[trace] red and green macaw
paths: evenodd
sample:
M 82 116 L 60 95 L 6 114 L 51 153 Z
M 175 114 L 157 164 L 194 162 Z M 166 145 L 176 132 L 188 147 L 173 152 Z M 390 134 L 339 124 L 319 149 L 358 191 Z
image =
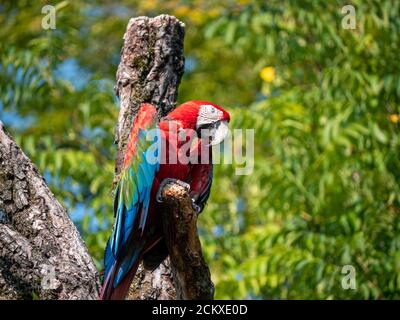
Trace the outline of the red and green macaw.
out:
M 143 104 L 136 116 L 125 153 L 123 168 L 116 188 L 114 206 L 115 224 L 107 245 L 104 258 L 105 270 L 101 299 L 124 299 L 140 262 L 145 254 L 161 241 L 163 236 L 159 206 L 160 198 L 160 191 L 165 183 L 173 180 L 187 187 L 192 198 L 193 208 L 199 213 L 203 210 L 210 193 L 213 171 L 211 145 L 218 144 L 225 138 L 230 115 L 219 106 L 209 102 L 201 101 L 189 101 L 177 107 L 159 122 L 156 108 L 150 104 Z M 188 140 L 191 146 L 189 153 L 195 156 L 189 161 L 176 155 L 188 153 Z M 187 132 L 195 133 L 196 137 L 191 137 Z M 203 135 L 204 129 L 208 129 L 208 134 Z M 182 132 L 187 134 L 182 139 Z

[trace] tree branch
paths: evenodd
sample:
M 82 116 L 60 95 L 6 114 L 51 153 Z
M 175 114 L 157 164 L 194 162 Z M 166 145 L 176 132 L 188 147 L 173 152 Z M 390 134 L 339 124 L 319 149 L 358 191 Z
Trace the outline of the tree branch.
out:
M 36 297 L 40 299 L 98 299 L 99 279 L 97 271 L 77 230 L 65 210 L 54 197 L 36 168 L 0 125 L 0 299 L 31 299 Z
M 163 117 L 175 106 L 178 88 L 184 67 L 183 45 L 184 31 L 184 25 L 174 17 L 166 15 L 162 15 L 154 18 L 141 17 L 130 19 L 124 38 L 124 42 L 121 54 L 121 60 L 117 73 L 116 93 L 119 97 L 121 107 L 115 134 L 115 141 L 118 145 L 115 172 L 114 186 L 118 179 L 125 150 L 133 122 L 140 106 L 145 101 L 157 106 L 159 118 Z M 188 210 L 187 204 L 190 200 L 188 195 L 181 194 L 178 187 L 177 192 L 166 195 L 166 205 L 163 217 L 163 223 L 165 230 L 167 247 L 171 257 L 164 260 L 166 249 L 154 250 L 151 255 L 146 257 L 137 274 L 131 286 L 128 299 L 211 299 L 213 295 L 213 287 L 210 277 L 210 272 L 202 256 L 200 243 L 197 232 L 195 214 L 192 209 Z M 190 242 L 175 243 L 184 239 Z M 164 191 L 169 192 L 170 188 Z M 183 226 L 187 227 L 186 231 Z
M 201 244 L 198 235 L 196 223 L 198 217 L 192 206 L 192 201 L 187 191 L 180 185 L 174 183 L 166 185 L 162 191 L 163 205 L 165 211 L 163 217 L 163 227 L 167 246 L 173 268 L 174 281 L 178 299 L 213 299 L 214 293 L 214 287 L 208 266 L 205 261 L 202 254 Z

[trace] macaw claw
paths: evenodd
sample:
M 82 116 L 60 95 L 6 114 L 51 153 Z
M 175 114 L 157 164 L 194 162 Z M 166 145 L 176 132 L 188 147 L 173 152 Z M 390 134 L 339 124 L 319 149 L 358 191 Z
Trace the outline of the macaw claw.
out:
M 194 198 L 190 199 L 192 200 L 192 206 L 193 210 L 197 213 L 195 214 L 199 214 L 201 210 L 201 207 L 196 204 L 196 200 Z
M 188 192 L 190 191 L 190 186 L 189 184 L 178 179 L 170 178 L 165 178 L 160 184 L 157 192 L 156 199 L 157 202 L 161 203 L 163 202 L 162 195 L 162 191 L 166 185 L 170 184 L 171 183 L 175 183 L 181 186 Z

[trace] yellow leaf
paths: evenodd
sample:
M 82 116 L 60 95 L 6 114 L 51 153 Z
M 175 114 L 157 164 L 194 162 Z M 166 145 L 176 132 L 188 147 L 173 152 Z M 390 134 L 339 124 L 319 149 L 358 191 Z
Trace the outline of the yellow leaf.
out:
M 182 16 L 187 16 L 190 12 L 190 8 L 186 6 L 181 6 L 179 7 L 174 10 L 174 14 L 177 16 L 184 17 Z
M 260 76 L 263 81 L 270 83 L 274 81 L 275 77 L 275 68 L 271 67 L 264 67 L 260 72 Z
M 399 123 L 400 121 L 400 115 L 396 114 L 391 114 L 389 117 L 389 121 L 393 123 Z
M 145 2 L 141 2 L 140 5 L 141 9 L 146 10 L 144 11 L 149 11 L 153 10 L 157 8 L 158 4 L 156 1 L 143 1 Z

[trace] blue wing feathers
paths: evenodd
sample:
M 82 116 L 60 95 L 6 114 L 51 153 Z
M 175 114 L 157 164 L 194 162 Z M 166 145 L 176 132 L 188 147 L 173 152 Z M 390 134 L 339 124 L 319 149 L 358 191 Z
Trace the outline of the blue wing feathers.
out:
M 136 244 L 128 243 L 130 239 L 135 231 L 135 225 L 143 232 L 146 222 L 150 201 L 151 191 L 155 175 L 159 169 L 159 156 L 160 152 L 156 151 L 154 154 L 158 160 L 153 165 L 147 161 L 147 157 L 148 145 L 144 139 L 146 138 L 146 131 L 141 129 L 138 136 L 137 147 L 138 152 L 132 160 L 132 164 L 121 173 L 121 178 L 118 184 L 116 195 L 116 199 L 117 203 L 115 224 L 112 235 L 107 245 L 104 261 L 105 267 L 105 279 L 110 271 L 116 272 L 113 284 L 114 289 L 118 285 L 133 266 L 139 257 L 143 246 L 140 241 Z M 111 267 L 117 264 L 116 271 Z M 154 138 L 154 142 L 158 139 L 158 135 Z M 139 220 L 137 224 L 136 220 L 139 215 Z
M 111 238 L 110 238 L 107 243 L 105 253 L 104 259 L 104 263 L 106 267 L 105 271 L 105 275 L 109 273 L 111 268 L 114 264 L 115 260 L 114 256 L 112 253 L 111 246 L 110 244 Z

